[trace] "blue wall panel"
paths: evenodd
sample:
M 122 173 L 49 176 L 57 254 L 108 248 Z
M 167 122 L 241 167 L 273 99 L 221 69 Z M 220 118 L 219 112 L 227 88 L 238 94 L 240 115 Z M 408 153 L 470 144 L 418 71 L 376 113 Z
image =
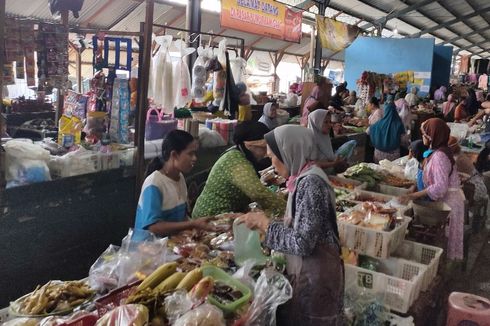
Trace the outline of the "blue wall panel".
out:
M 356 80 L 359 79 L 363 71 L 370 71 L 378 73 L 393 73 L 411 70 L 415 72 L 432 72 L 432 68 L 434 52 L 434 39 L 430 38 L 403 39 L 366 37 L 358 37 L 345 51 L 345 79 L 348 83 L 348 89 L 356 89 Z M 431 81 L 428 79 L 424 81 L 424 85 L 430 85 Z M 418 95 L 424 96 L 426 93 L 422 92 Z
M 451 65 L 452 58 L 453 48 L 452 46 L 442 46 L 436 45 L 434 48 L 434 52 L 432 74 L 432 86 L 437 87 L 442 85 L 447 86 L 449 85 L 449 81 Z

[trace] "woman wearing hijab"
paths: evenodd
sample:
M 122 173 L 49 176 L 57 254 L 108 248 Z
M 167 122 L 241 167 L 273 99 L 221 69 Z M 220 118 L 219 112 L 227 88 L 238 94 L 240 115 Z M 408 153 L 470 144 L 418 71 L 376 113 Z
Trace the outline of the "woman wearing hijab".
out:
M 344 104 L 347 105 L 355 105 L 357 101 L 357 96 L 356 91 L 352 90 L 351 92 L 350 90 L 349 96 L 344 99 Z
M 436 118 L 431 118 L 422 124 L 421 130 L 424 144 L 430 148 L 424 155 L 425 159 L 423 171 L 423 178 L 425 189 L 402 197 L 400 201 L 405 202 L 428 196 L 431 200 L 444 202 L 451 208 L 451 212 L 448 217 L 449 221 L 449 225 L 446 229 L 446 233 L 448 237 L 448 259 L 453 260 L 463 260 L 463 237 L 464 215 L 464 204 L 465 198 L 462 190 L 454 156 L 448 145 L 450 134 L 450 129 L 444 120 Z
M 411 118 L 411 114 L 408 103 L 405 99 L 399 99 L 397 100 L 396 100 L 394 104 L 395 104 L 397 111 L 403 123 L 406 130 L 410 130 L 411 128 L 411 124 L 412 120 Z
M 308 118 L 308 127 L 312 132 L 315 145 L 315 150 L 313 158 L 315 161 L 316 165 L 323 169 L 328 169 L 328 171 L 334 173 L 346 169 L 347 165 L 346 161 L 335 154 L 331 142 L 330 133 L 332 126 L 330 113 L 326 110 L 320 109 L 311 113 Z
M 371 126 L 383 118 L 384 112 L 384 110 L 380 107 L 378 98 L 374 97 L 373 96 L 370 100 L 369 105 L 369 109 L 371 113 L 368 119 L 369 121 L 369 125 Z
M 375 164 L 384 159 L 392 161 L 400 157 L 400 146 L 402 141 L 402 137 L 405 133 L 405 129 L 402 121 L 399 116 L 395 106 L 393 103 L 387 103 L 384 108 L 384 115 L 382 119 L 370 127 L 369 127 L 368 132 L 370 136 L 371 142 L 375 149 L 374 158 Z
M 234 136 L 234 141 L 236 145 L 222 155 L 211 169 L 205 187 L 197 200 L 192 213 L 192 218 L 197 218 L 216 215 L 229 212 L 245 212 L 248 208 L 248 204 L 256 202 L 271 215 L 283 214 L 286 204 L 284 200 L 261 184 L 258 174 L 258 171 L 266 167 L 260 165 L 260 161 L 266 157 L 266 144 L 263 137 L 269 130 L 265 125 L 259 122 L 248 121 L 237 125 Z
M 411 89 L 411 93 L 407 94 L 405 97 L 405 99 L 410 107 L 416 106 L 417 105 L 419 100 L 417 94 L 417 89 L 416 87 L 412 87 Z
M 264 124 L 271 130 L 275 129 L 278 125 L 277 118 L 277 111 L 278 105 L 275 103 L 270 102 L 265 104 L 263 109 L 263 113 L 259 121 L 260 122 Z
M 437 102 L 442 102 L 444 101 L 446 97 L 445 96 L 447 90 L 445 86 L 442 86 L 434 92 L 434 100 Z
M 320 99 L 325 91 L 325 88 L 327 84 L 327 80 L 325 77 L 321 77 L 317 84 L 313 89 L 309 96 L 306 100 L 303 107 L 302 115 L 300 125 L 306 127 L 308 123 L 308 115 L 312 112 L 317 109 L 324 108 L 320 100 Z
M 477 100 L 475 91 L 471 88 L 468 88 L 467 91 L 468 92 L 468 96 L 466 99 L 466 111 L 469 116 L 473 116 L 473 115 L 477 114 L 480 106 Z
M 452 122 L 454 121 L 454 117 L 456 106 L 455 96 L 453 94 L 449 94 L 451 95 L 448 95 L 447 101 L 443 103 L 442 107 L 442 111 L 445 119 L 448 122 Z
M 265 136 L 273 165 L 278 173 L 287 179 L 289 194 L 284 222 L 273 222 L 260 212 L 246 214 L 238 219 L 249 227 L 265 233 L 264 245 L 269 248 L 286 254 L 287 270 L 293 289 L 293 298 L 278 310 L 278 325 L 300 325 L 305 326 L 328 325 L 342 325 L 344 281 L 343 263 L 340 257 L 340 244 L 335 209 L 335 195 L 328 183 L 328 178 L 322 170 L 311 162 L 314 146 L 311 131 L 299 126 L 280 126 Z

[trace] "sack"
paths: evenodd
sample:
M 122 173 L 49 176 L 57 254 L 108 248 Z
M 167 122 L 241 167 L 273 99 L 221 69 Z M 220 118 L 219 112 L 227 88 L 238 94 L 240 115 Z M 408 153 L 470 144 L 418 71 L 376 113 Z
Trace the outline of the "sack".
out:
M 7 168 L 6 173 L 7 188 L 39 182 L 47 181 L 51 180 L 50 174 L 47 164 L 50 158 L 49 151 L 45 150 L 39 145 L 17 140 L 10 140 L 4 146 L 6 154 L 6 164 Z
M 163 139 L 167 133 L 177 128 L 177 120 L 164 115 L 163 111 L 159 110 L 155 108 L 150 108 L 147 113 L 146 119 L 145 130 L 145 139 L 148 140 Z M 151 112 L 156 112 L 156 115 L 152 115 Z

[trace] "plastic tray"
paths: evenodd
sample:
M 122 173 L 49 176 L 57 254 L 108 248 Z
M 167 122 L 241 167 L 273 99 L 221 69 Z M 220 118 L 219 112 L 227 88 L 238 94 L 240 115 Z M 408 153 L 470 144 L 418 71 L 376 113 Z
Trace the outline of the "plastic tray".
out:
M 203 267 L 203 276 L 210 276 L 216 281 L 220 281 L 242 292 L 243 296 L 239 299 L 231 303 L 227 304 L 221 304 L 218 300 L 214 299 L 212 295 L 208 295 L 208 301 L 222 310 L 226 314 L 232 314 L 243 305 L 249 301 L 251 297 L 251 290 L 246 286 L 237 280 L 232 277 L 220 268 L 211 265 L 207 265 Z
M 403 217 L 403 222 L 399 223 L 392 231 L 386 231 L 376 230 L 342 221 L 338 221 L 338 226 L 341 245 L 362 254 L 377 258 L 388 258 L 398 247 L 404 240 L 408 226 L 412 219 L 410 217 L 398 214 Z M 352 210 L 358 209 L 358 207 L 354 207 Z M 349 214 L 349 210 L 345 212 Z
M 123 304 L 125 299 L 126 299 L 135 291 L 137 287 L 142 281 L 137 281 L 132 283 L 116 289 L 101 297 L 95 301 L 95 305 L 99 318 L 106 314 L 108 312 Z
M 402 313 L 406 313 L 410 307 L 418 297 L 420 293 L 423 276 L 427 269 L 425 265 L 403 259 L 395 258 L 392 257 L 387 259 L 380 259 L 380 272 L 376 272 L 359 267 L 347 264 L 345 266 L 345 284 L 351 287 L 351 290 L 356 291 L 360 294 L 363 292 L 367 292 L 377 296 L 381 296 L 384 300 L 384 306 L 395 311 Z
M 422 284 L 422 291 L 426 291 L 430 285 L 437 275 L 439 263 L 444 249 L 419 243 L 405 240 L 397 249 L 394 255 L 409 260 L 414 261 L 418 263 L 423 264 L 427 266 L 427 270 L 423 277 Z

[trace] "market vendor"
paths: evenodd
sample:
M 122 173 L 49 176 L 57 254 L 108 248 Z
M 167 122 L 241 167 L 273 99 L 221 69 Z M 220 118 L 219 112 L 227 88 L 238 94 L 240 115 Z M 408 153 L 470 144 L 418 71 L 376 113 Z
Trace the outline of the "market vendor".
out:
M 344 95 L 346 91 L 344 87 L 340 85 L 336 87 L 336 92 L 332 97 L 330 101 L 330 106 L 338 110 L 342 110 Z
M 385 105 L 383 118 L 370 127 L 366 132 L 370 135 L 371 143 L 375 149 L 374 158 L 375 163 L 385 159 L 392 161 L 398 159 L 400 156 L 400 149 L 402 142 L 407 142 L 405 128 L 401 119 L 399 116 L 394 103 L 390 102 Z
M 431 149 L 424 154 L 425 158 L 423 173 L 423 178 L 426 188 L 422 191 L 415 192 L 401 197 L 400 200 L 403 203 L 428 196 L 431 200 L 444 202 L 452 209 L 448 217 L 449 225 L 446 230 L 448 237 L 448 259 L 458 261 L 463 259 L 464 208 L 465 198 L 463 194 L 454 156 L 448 145 L 450 134 L 450 129 L 444 120 L 437 118 L 432 118 L 423 123 L 421 130 L 424 144 Z
M 206 219 L 190 221 L 187 217 L 187 188 L 183 174 L 191 171 L 197 159 L 196 154 L 198 143 L 191 134 L 180 130 L 174 130 L 169 133 L 162 142 L 162 158 L 155 158 L 149 165 L 138 203 L 136 214 L 135 229 L 146 230 L 160 236 L 167 236 L 188 229 L 196 229 L 213 230 Z
M 368 120 L 369 120 L 369 126 L 373 125 L 377 122 L 383 118 L 384 112 L 382 108 L 380 108 L 380 104 L 378 98 L 373 96 L 370 100 L 368 106 L 369 109 L 371 113 Z
M 263 109 L 263 113 L 259 121 L 265 125 L 271 130 L 275 129 L 278 126 L 277 115 L 278 104 L 273 102 L 269 102 L 265 104 Z
M 411 142 L 409 149 L 409 158 L 414 158 L 418 161 L 419 167 L 418 165 L 417 177 L 416 181 L 417 181 L 416 187 L 417 191 L 421 191 L 425 189 L 425 186 L 423 180 L 423 171 L 424 153 L 429 149 L 426 145 L 425 147 L 423 140 L 418 140 Z
M 417 95 L 418 90 L 417 89 L 416 87 L 412 87 L 411 89 L 411 93 L 407 94 L 405 97 L 405 99 L 410 107 L 414 107 L 414 106 L 418 105 L 419 99 Z
M 301 125 L 306 127 L 308 123 L 308 115 L 315 110 L 324 108 L 320 100 L 323 96 L 327 90 L 327 85 L 328 81 L 325 77 L 321 77 L 311 92 L 308 98 L 305 100 L 303 108 L 302 115 L 300 123 Z
M 344 104 L 347 105 L 355 105 L 357 101 L 357 95 L 356 91 L 352 90 L 353 91 L 350 91 L 348 96 L 344 99 Z
M 250 121 L 240 124 L 235 128 L 234 141 L 236 145 L 224 153 L 213 166 L 209 174 L 205 187 L 197 200 L 192 213 L 192 218 L 197 218 L 216 215 L 229 212 L 244 212 L 248 210 L 248 205 L 253 202 L 257 203 L 271 215 L 279 215 L 283 213 L 287 203 L 276 194 L 265 187 L 260 181 L 257 171 L 266 168 L 259 163 L 266 157 L 266 145 L 263 137 L 269 130 L 263 123 Z
M 323 169 L 328 173 L 335 174 L 335 172 L 340 173 L 347 169 L 348 165 L 345 159 L 336 156 L 333 150 L 330 136 L 330 132 L 332 128 L 331 115 L 329 111 L 320 109 L 311 113 L 308 118 L 309 122 L 307 127 L 312 131 L 315 148 L 314 156 L 312 157 L 315 161 L 316 165 Z
M 452 122 L 454 121 L 454 117 L 455 111 L 457 105 L 455 97 L 455 95 L 451 94 L 447 96 L 447 101 L 442 104 L 442 112 L 444 116 L 444 119 L 448 122 Z
M 293 288 L 292 299 L 278 309 L 278 325 L 300 325 L 304 326 L 325 325 L 342 325 L 344 282 L 344 272 L 343 263 L 340 257 L 340 244 L 335 209 L 335 195 L 328 183 L 328 178 L 322 170 L 310 162 L 314 151 L 314 144 L 311 133 L 303 127 L 290 125 L 276 128 L 265 136 L 273 165 L 278 173 L 288 180 L 289 197 L 284 221 L 273 222 L 260 212 L 252 212 L 240 217 L 239 221 L 244 223 L 250 228 L 265 233 L 264 245 L 271 249 L 286 254 L 287 264 L 287 272 Z

